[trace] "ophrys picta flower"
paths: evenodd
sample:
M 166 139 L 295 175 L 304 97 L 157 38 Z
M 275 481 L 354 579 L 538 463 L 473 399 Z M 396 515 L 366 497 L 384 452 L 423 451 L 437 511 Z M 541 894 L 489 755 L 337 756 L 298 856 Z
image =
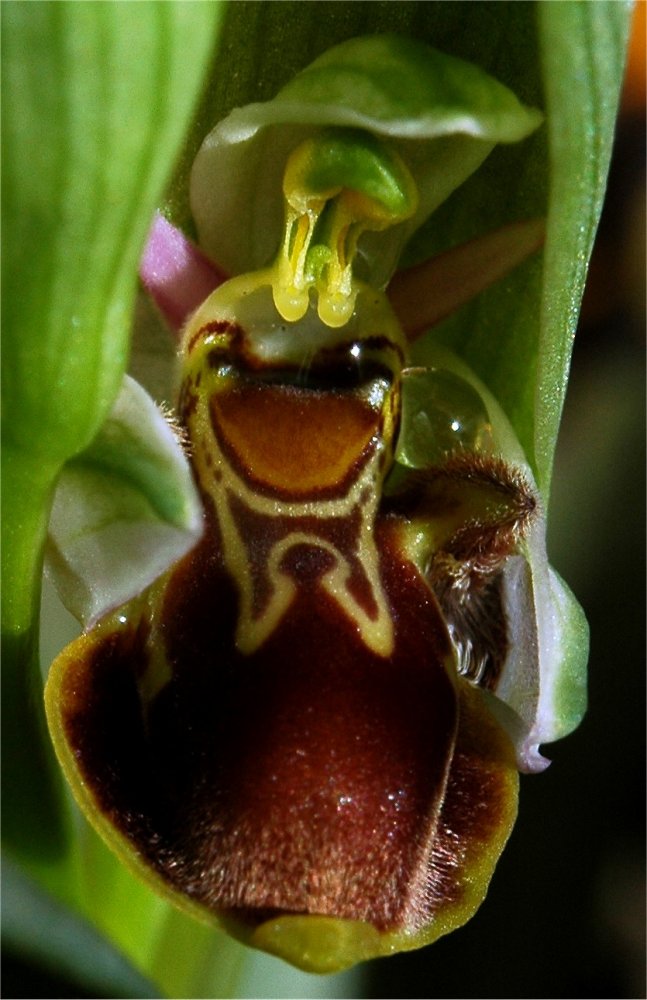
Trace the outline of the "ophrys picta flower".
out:
M 401 38 L 355 39 L 322 57 L 269 104 L 237 111 L 207 138 L 193 169 L 193 208 L 202 245 L 235 277 L 219 286 L 189 318 L 181 338 L 178 413 L 204 509 L 203 536 L 191 552 L 66 649 L 52 667 L 47 694 L 49 722 L 59 756 L 83 809 L 112 846 L 148 881 L 197 916 L 214 917 L 247 942 L 321 972 L 429 942 L 467 920 L 481 902 L 516 815 L 517 771 L 545 767 L 538 746 L 575 725 L 581 706 L 558 704 L 580 679 L 563 680 L 565 633 L 582 627 L 568 592 L 547 565 L 541 504 L 530 470 L 502 412 L 483 386 L 455 359 L 426 343 L 414 354 L 406 336 L 430 322 L 426 308 L 407 323 L 407 301 L 424 296 L 428 269 L 400 276 L 392 286 L 397 315 L 384 290 L 410 233 L 483 161 L 495 141 L 521 140 L 541 119 L 476 68 Z M 322 78 L 332 71 L 341 98 L 320 100 Z M 400 90 L 425 97 L 403 116 Z M 234 218 L 242 238 L 227 244 Z M 388 59 L 387 84 L 374 76 Z M 267 169 L 261 153 L 272 143 L 273 155 Z

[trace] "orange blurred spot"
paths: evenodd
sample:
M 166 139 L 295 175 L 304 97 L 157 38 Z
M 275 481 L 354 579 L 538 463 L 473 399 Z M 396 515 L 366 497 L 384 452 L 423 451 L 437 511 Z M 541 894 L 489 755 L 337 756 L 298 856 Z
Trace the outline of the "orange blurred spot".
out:
M 627 62 L 622 99 L 622 112 L 626 115 L 644 110 L 647 85 L 646 64 L 646 35 L 647 31 L 646 18 L 646 0 L 637 0 L 634 9 L 627 58 Z

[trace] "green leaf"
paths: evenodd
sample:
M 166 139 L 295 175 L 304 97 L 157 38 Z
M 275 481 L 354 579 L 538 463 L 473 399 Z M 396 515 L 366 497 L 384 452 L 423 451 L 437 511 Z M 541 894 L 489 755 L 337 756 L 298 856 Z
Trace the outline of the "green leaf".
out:
M 81 986 L 106 996 L 132 998 L 150 998 L 158 996 L 151 983 L 138 974 L 122 956 L 86 921 L 64 907 L 24 875 L 17 866 L 5 859 L 3 863 L 3 947 L 57 974 L 67 977 Z
M 68 857 L 69 834 L 64 807 L 63 780 L 52 752 L 45 722 L 35 629 L 19 634 L 2 636 L 2 777 L 3 799 L 2 833 L 3 847 L 16 858 L 47 878 L 48 884 L 59 882 L 57 888 L 64 888 L 66 873 L 57 879 L 57 868 L 64 868 Z
M 84 913 L 115 947 L 127 955 L 135 967 L 155 984 L 164 996 L 218 999 L 235 996 L 236 987 L 247 952 L 243 946 L 212 925 L 199 922 L 182 912 L 138 878 L 112 853 L 95 832 L 84 824 L 78 846 L 84 862 L 80 892 L 80 904 Z
M 88 627 L 102 616 L 140 593 L 196 543 L 202 531 L 202 507 L 194 485 L 188 461 L 171 428 L 154 402 L 134 380 L 126 376 L 112 411 L 90 446 L 65 466 L 57 485 L 50 521 L 46 564 L 55 580 L 64 605 Z
M 569 372 L 571 350 L 590 257 L 605 194 L 632 4 L 605 0 L 595 3 L 540 3 L 538 19 L 549 136 L 551 182 L 541 308 L 541 333 L 538 349 L 534 398 L 535 417 L 533 453 L 539 479 L 547 499 L 558 430 Z
M 19 653 L 34 646 L 31 635 L 38 611 L 43 546 L 54 483 L 63 463 L 92 441 L 116 395 L 126 362 L 137 261 L 160 191 L 168 176 L 210 53 L 218 7 L 174 4 L 125 5 L 63 2 L 54 4 L 3 4 L 2 62 L 4 171 L 3 338 L 3 640 L 7 641 L 5 673 L 27 669 L 28 660 Z M 25 684 L 16 682 L 13 689 L 28 698 Z M 42 827 L 35 827 L 34 838 L 42 836 Z
M 3 171 L 3 527 L 3 838 L 12 854 L 63 900 L 78 903 L 81 859 L 43 725 L 36 628 L 38 619 L 43 551 L 55 483 L 63 464 L 90 444 L 116 398 L 126 364 L 138 260 L 157 201 L 170 173 L 203 78 L 219 18 L 219 5 L 178 3 L 108 4 L 62 2 L 2 5 Z M 69 949 L 69 961 L 83 962 L 86 939 L 81 935 Z
M 136 4 L 61 3 L 36 5 L 10 4 L 3 7 L 4 169 L 4 376 L 5 440 L 27 452 L 63 461 L 87 445 L 99 428 L 117 393 L 126 364 L 137 262 L 160 190 L 167 178 L 210 52 L 216 7 L 175 3 Z

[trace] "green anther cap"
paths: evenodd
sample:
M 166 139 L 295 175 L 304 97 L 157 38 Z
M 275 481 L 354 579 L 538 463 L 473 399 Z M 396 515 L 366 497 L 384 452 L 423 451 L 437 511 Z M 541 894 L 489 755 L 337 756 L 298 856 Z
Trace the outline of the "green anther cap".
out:
M 318 291 L 318 312 L 322 321 L 333 328 L 343 326 L 352 314 L 358 288 L 351 271 L 359 237 L 365 230 L 382 230 L 413 215 L 418 205 L 417 190 L 410 172 L 397 154 L 374 136 L 356 129 L 330 129 L 304 142 L 293 151 L 286 166 L 283 186 L 286 204 L 286 219 L 283 243 L 275 267 L 273 290 L 276 307 L 286 320 L 297 321 L 307 312 L 311 287 Z

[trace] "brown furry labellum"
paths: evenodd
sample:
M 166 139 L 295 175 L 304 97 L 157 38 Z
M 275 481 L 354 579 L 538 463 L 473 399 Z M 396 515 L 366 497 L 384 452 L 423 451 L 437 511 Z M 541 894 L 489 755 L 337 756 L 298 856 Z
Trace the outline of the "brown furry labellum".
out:
M 534 514 L 537 501 L 522 477 L 498 459 L 466 452 L 410 477 L 395 495 L 383 494 L 399 426 L 403 336 L 385 300 L 372 290 L 360 290 L 354 321 L 321 344 L 307 326 L 300 351 L 285 352 L 279 329 L 274 339 L 254 326 L 249 294 L 243 309 L 232 281 L 198 309 L 185 334 L 179 417 L 190 443 L 192 464 L 205 504 L 205 533 L 199 545 L 151 589 L 67 648 L 53 666 L 47 693 L 48 715 L 58 752 L 82 806 L 109 843 L 150 883 L 195 915 L 223 922 L 238 937 L 312 970 L 331 971 L 362 959 L 427 943 L 464 922 L 479 905 L 515 817 L 517 780 L 513 749 L 482 698 L 481 687 L 494 688 L 505 652 L 506 622 L 497 581 Z M 423 559 L 410 546 L 412 526 L 425 538 Z

